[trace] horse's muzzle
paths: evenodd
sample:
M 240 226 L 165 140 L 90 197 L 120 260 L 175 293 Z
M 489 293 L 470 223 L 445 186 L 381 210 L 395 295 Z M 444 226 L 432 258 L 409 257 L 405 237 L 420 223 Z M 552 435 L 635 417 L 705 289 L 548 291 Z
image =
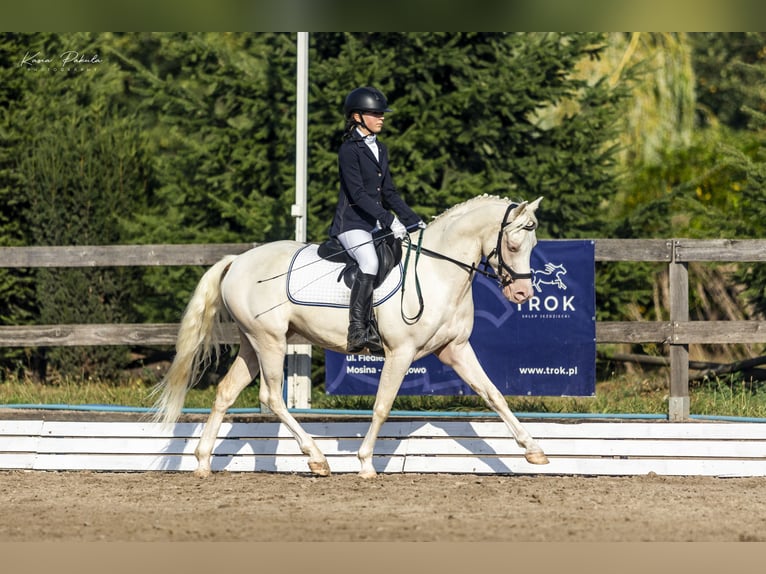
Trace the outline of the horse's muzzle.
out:
M 508 301 L 518 304 L 522 304 L 531 298 L 533 294 L 533 287 L 530 279 L 522 279 L 506 284 L 502 289 L 503 294 Z

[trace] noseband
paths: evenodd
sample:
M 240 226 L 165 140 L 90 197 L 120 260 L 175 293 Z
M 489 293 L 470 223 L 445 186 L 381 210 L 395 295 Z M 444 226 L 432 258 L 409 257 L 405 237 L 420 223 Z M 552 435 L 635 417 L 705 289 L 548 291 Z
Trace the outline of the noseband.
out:
M 531 279 L 533 273 L 518 273 L 509 265 L 504 260 L 502 254 L 502 238 L 506 228 L 512 221 L 507 221 L 511 211 L 519 205 L 515 203 L 510 203 L 506 210 L 498 233 L 496 246 L 486 258 L 487 262 L 496 255 L 498 263 L 497 267 L 498 271 L 496 277 L 502 289 L 507 286 L 520 279 Z M 533 221 L 524 228 L 533 231 L 536 227 Z

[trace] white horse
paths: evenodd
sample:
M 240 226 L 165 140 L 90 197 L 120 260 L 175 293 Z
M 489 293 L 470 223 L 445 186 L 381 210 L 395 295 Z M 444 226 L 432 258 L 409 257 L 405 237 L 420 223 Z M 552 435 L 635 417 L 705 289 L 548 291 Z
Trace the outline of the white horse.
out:
M 422 239 L 422 253 L 416 270 L 421 281 L 423 307 L 416 293 L 416 275 L 411 256 L 402 299 L 393 296 L 376 308 L 377 320 L 384 347 L 385 360 L 374 405 L 371 424 L 358 452 L 361 477 L 376 476 L 372 460 L 374 445 L 411 362 L 432 353 L 454 370 L 504 421 L 531 464 L 546 464 L 548 460 L 542 449 L 511 412 L 504 397 L 483 370 L 469 342 L 474 320 L 471 281 L 482 256 L 487 257 L 499 280 L 504 296 L 514 303 L 522 303 L 532 297 L 530 254 L 537 241 L 535 212 L 541 199 L 515 204 L 506 199 L 482 195 L 451 208 L 411 236 L 411 249 Z M 261 372 L 259 398 L 289 429 L 309 459 L 310 472 L 323 476 L 331 474 L 329 464 L 314 440 L 289 412 L 282 397 L 283 371 L 286 346 L 296 335 L 323 348 L 345 353 L 349 311 L 338 308 L 296 305 L 286 299 L 285 276 L 292 257 L 304 244 L 292 241 L 279 241 L 260 245 L 240 255 L 224 257 L 203 275 L 184 313 L 176 345 L 176 356 L 165 378 L 158 384 L 155 420 L 170 424 L 179 418 L 187 391 L 196 381 L 201 369 L 217 355 L 216 324 L 225 309 L 237 325 L 240 336 L 239 353 L 218 387 L 216 398 L 195 452 L 198 461 L 197 476 L 205 477 L 211 473 L 211 453 L 224 416 L 242 390 Z M 404 318 L 417 316 L 419 310 L 422 314 L 416 322 Z

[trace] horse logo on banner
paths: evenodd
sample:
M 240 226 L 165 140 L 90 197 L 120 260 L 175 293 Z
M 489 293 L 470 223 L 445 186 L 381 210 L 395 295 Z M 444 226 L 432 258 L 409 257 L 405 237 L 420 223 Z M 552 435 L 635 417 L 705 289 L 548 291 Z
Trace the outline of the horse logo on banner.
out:
M 567 286 L 562 278 L 567 274 L 567 271 L 563 264 L 555 264 L 548 262 L 545 266 L 544 270 L 540 270 L 532 269 L 533 277 L 532 281 L 534 289 L 538 292 L 542 291 L 541 285 L 550 285 L 558 287 L 559 290 L 566 290 Z

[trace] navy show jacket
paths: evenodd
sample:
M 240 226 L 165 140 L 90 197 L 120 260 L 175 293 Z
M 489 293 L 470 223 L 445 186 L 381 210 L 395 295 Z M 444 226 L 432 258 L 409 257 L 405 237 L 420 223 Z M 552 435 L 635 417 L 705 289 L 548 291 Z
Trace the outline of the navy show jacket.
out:
M 394 219 L 393 211 L 404 225 L 409 228 L 417 224 L 421 220 L 399 195 L 393 183 L 389 169 L 388 150 L 378 139 L 379 161 L 375 156 L 359 133 L 354 129 L 353 135 L 342 143 L 338 155 L 340 186 L 338 203 L 330 230 L 330 236 L 335 236 L 353 229 L 373 230 L 377 222 L 385 229 L 389 228 Z

